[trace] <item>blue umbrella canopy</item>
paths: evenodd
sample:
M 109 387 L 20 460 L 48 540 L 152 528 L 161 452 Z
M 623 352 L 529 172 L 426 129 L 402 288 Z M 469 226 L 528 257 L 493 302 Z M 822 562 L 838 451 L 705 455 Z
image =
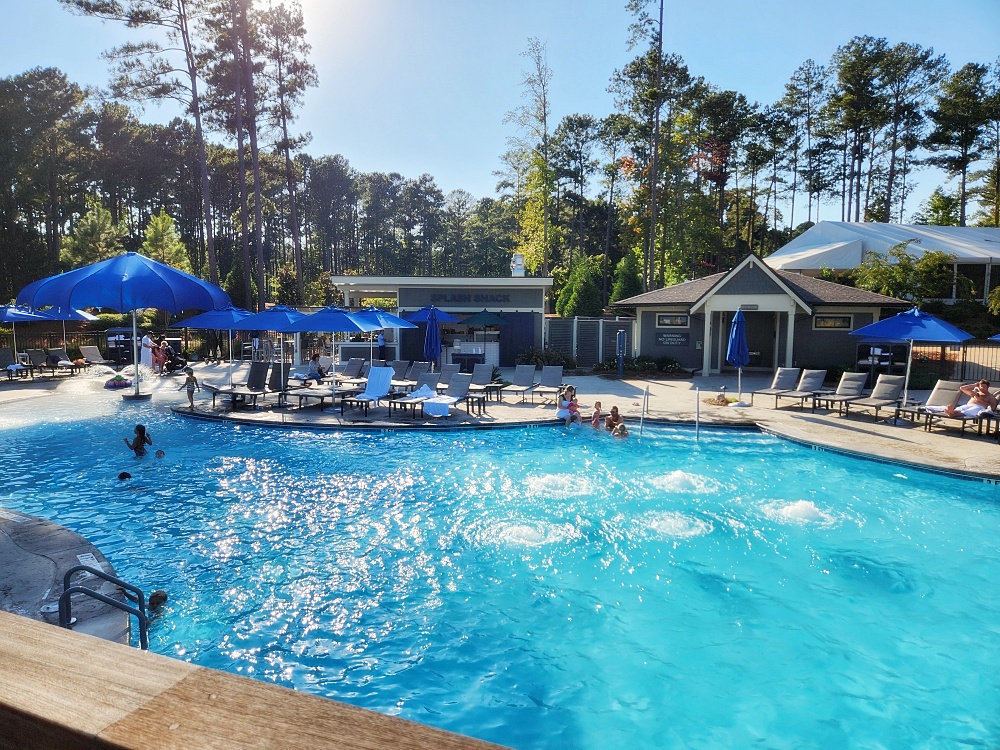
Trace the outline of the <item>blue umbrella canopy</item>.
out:
M 851 335 L 871 338 L 878 337 L 903 340 L 909 343 L 910 349 L 907 359 L 904 387 L 903 404 L 908 402 L 908 386 L 912 360 L 912 342 L 921 342 L 945 344 L 958 344 L 974 338 L 973 335 L 929 313 L 923 312 L 915 307 L 909 310 L 852 331 Z
M 77 309 L 87 307 L 101 307 L 124 313 L 149 308 L 161 309 L 176 314 L 185 309 L 198 308 L 205 310 L 219 309 L 231 304 L 231 300 L 223 290 L 215 285 L 138 253 L 130 252 L 107 260 L 37 281 L 22 289 L 17 298 L 19 303 L 35 308 L 49 306 L 65 309 Z
M 197 328 L 221 330 L 235 330 L 234 325 L 238 322 L 252 315 L 250 311 L 230 305 L 224 308 L 205 312 L 175 323 L 169 327 L 176 328 Z
M 363 319 L 378 325 L 379 329 L 392 328 L 400 328 L 415 329 L 417 326 L 400 317 L 386 312 L 376 307 L 367 307 L 354 314 L 355 317 Z
M 738 310 L 732 321 L 726 356 L 726 360 L 735 367 L 740 368 L 745 367 L 749 362 L 749 350 L 746 335 L 746 321 L 742 310 Z
M 458 322 L 459 319 L 431 305 L 423 308 L 406 316 L 406 320 L 415 323 L 428 321 L 429 317 L 433 315 L 436 322 Z
M 235 322 L 232 326 L 232 330 L 241 330 L 245 331 L 264 330 L 283 332 L 287 331 L 290 326 L 306 316 L 305 314 L 283 305 L 278 305 L 258 313 L 252 314 Z
M 923 312 L 914 307 L 912 309 L 852 331 L 850 335 L 873 338 L 883 336 L 883 340 L 894 339 L 912 342 L 922 342 L 948 344 L 957 344 L 974 338 L 973 335 L 929 313 Z
M 436 308 L 431 308 L 426 319 L 426 328 L 423 352 L 424 359 L 429 362 L 435 363 L 441 355 L 442 345 L 440 333 L 436 312 Z
M 46 320 L 52 320 L 54 319 L 44 313 L 34 312 L 26 307 L 19 306 L 12 304 L 0 306 L 0 323 L 38 322 Z
M 381 328 L 378 324 L 367 321 L 359 315 L 337 306 L 329 306 L 303 317 L 280 330 L 287 332 L 322 331 L 337 332 L 365 332 L 377 330 Z

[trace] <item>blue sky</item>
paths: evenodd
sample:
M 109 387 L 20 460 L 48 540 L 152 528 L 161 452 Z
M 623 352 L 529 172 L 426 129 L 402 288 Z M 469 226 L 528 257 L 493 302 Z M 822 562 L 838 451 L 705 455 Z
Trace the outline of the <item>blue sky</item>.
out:
M 479 197 L 493 194 L 496 170 L 514 126 L 503 123 L 504 115 L 521 103 L 521 79 L 528 63 L 520 56 L 530 36 L 547 44 L 554 121 L 575 111 L 604 116 L 613 110 L 613 99 L 606 91 L 611 74 L 637 54 L 626 49 L 628 17 L 622 0 L 302 0 L 321 86 L 308 92 L 298 127 L 312 133 L 311 155 L 342 153 L 357 170 L 397 171 L 410 178 L 429 172 L 445 192 L 461 187 Z M 776 101 L 793 70 L 809 57 L 825 65 L 836 47 L 863 33 L 930 46 L 947 56 L 955 69 L 967 62 L 993 63 L 1000 55 L 1000 0 L 837 0 L 718 0 L 714 2 L 666 0 L 665 46 L 683 57 L 693 73 L 722 88 L 735 89 L 764 104 Z M 102 87 L 108 81 L 102 50 L 136 36 L 121 27 L 71 15 L 55 0 L 0 0 L 0 76 L 15 74 L 36 66 L 56 66 L 78 83 Z M 941 178 L 929 174 L 921 177 L 918 198 L 930 193 Z M 171 113 L 149 108 L 143 118 L 164 121 Z

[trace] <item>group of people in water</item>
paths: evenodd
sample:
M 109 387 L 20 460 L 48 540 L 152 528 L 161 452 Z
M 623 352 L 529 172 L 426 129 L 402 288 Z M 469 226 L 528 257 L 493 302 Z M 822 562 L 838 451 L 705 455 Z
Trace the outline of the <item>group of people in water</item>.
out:
M 617 406 L 612 406 L 610 412 L 605 416 L 602 411 L 602 405 L 600 401 L 596 401 L 590 419 L 593 429 L 601 429 L 601 425 L 615 437 L 624 438 L 628 436 L 628 430 Z M 570 427 L 574 423 L 582 423 L 582 419 L 575 386 L 569 385 L 563 387 L 558 396 L 556 416 L 565 420 L 566 427 Z

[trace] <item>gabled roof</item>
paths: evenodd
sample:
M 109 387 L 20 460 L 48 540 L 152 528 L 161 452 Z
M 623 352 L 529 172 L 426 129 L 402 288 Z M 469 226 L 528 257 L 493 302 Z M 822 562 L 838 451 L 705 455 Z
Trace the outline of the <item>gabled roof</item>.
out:
M 790 291 L 809 307 L 821 306 L 874 306 L 904 309 L 911 307 L 912 303 L 864 290 L 795 273 L 776 271 L 776 275 Z M 656 290 L 613 303 L 617 306 L 641 307 L 684 306 L 690 310 L 700 305 L 701 301 L 733 271 L 720 273 Z
M 938 226 L 865 222 L 839 222 L 826 221 L 818 223 L 766 258 L 765 262 L 773 268 L 783 270 L 816 270 L 825 266 L 841 270 L 857 267 L 864 253 L 885 253 L 892 247 L 908 241 L 907 251 L 916 257 L 933 250 L 955 255 L 958 263 L 1000 263 L 1000 228 Z
M 724 294 L 726 286 L 734 279 L 747 272 L 763 277 L 764 283 L 777 289 L 793 299 L 797 305 L 806 312 L 811 314 L 811 310 L 804 300 L 792 289 L 771 269 L 753 254 L 749 254 L 738 264 L 721 278 L 711 290 L 706 291 L 704 295 L 692 305 L 692 310 L 696 311 L 704 305 L 708 299 L 716 294 Z

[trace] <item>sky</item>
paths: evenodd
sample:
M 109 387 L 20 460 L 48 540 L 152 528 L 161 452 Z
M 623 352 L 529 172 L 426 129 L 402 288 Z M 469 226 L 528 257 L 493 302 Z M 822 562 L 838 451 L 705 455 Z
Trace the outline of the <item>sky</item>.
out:
M 494 195 L 501 155 L 518 131 L 504 116 L 523 102 L 521 84 L 529 63 L 522 55 L 531 36 L 546 44 L 554 123 L 569 113 L 587 113 L 601 118 L 614 110 L 613 96 L 606 91 L 612 74 L 639 53 L 627 48 L 629 17 L 623 0 L 302 0 L 313 64 L 318 68 L 319 87 L 309 90 L 296 127 L 313 135 L 307 151 L 314 156 L 341 154 L 359 171 L 395 171 L 411 179 L 428 172 L 444 192 L 462 188 L 477 197 Z M 792 72 L 808 58 L 826 65 L 836 48 L 860 34 L 919 44 L 946 55 L 955 69 L 968 62 L 991 63 L 1000 58 L 1000 0 L 713 0 L 666 0 L 664 49 L 682 55 L 692 73 L 723 89 L 734 89 L 765 105 L 778 100 Z M 138 36 L 133 30 L 68 13 L 56 0 L 0 0 L 0 77 L 16 74 L 37 66 L 57 66 L 78 84 L 104 88 L 109 79 L 102 51 Z M 944 179 L 937 173 L 917 177 L 920 185 L 910 211 Z M 176 112 L 151 106 L 140 116 L 147 121 L 167 121 Z

